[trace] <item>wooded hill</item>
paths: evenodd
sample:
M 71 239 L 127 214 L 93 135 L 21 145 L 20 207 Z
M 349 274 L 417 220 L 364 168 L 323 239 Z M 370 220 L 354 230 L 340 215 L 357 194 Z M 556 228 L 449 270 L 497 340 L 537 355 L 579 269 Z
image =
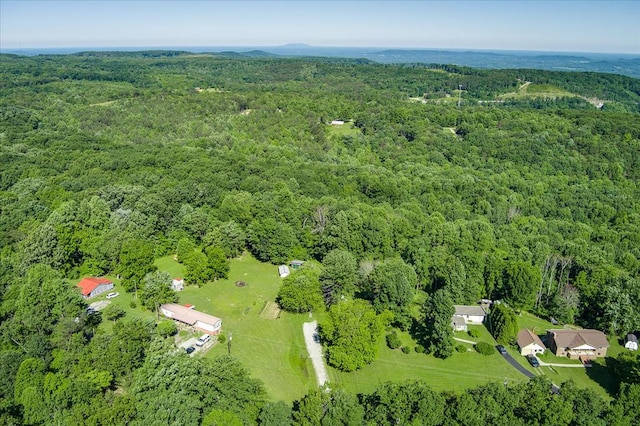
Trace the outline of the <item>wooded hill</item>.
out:
M 640 80 L 612 74 L 566 73 L 531 70 L 477 70 L 453 66 L 398 66 L 343 59 L 310 59 L 236 58 L 229 55 L 194 55 L 181 52 L 103 52 L 63 56 L 0 56 L 0 266 L 2 377 L 0 412 L 7 418 L 31 424 L 46 422 L 38 413 L 55 406 L 62 418 L 89 419 L 89 407 L 125 407 L 134 421 L 137 403 L 151 397 L 144 381 L 167 361 L 146 325 L 123 325 L 110 336 L 94 336 L 72 321 L 84 308 L 61 283 L 87 275 L 122 274 L 129 289 L 135 290 L 153 258 L 175 253 L 181 240 L 204 250 L 214 245 L 231 258 L 246 248 L 262 261 L 278 264 L 294 258 L 321 261 L 335 249 L 354 256 L 365 278 L 377 265 L 399 262 L 415 271 L 415 288 L 430 295 L 444 288 L 454 304 L 476 303 L 480 298 L 503 299 L 516 309 L 526 309 L 563 322 L 598 328 L 615 338 L 640 329 Z M 246 422 L 255 421 L 262 405 L 259 388 L 232 359 L 197 366 L 213 376 L 231 371 L 247 392 L 239 400 L 229 394 L 220 410 L 233 411 Z M 123 359 L 107 361 L 94 370 L 84 363 L 100 357 L 82 352 L 90 340 L 101 339 L 102 347 L 124 345 L 130 334 L 137 336 Z M 392 312 L 401 327 L 406 313 L 399 301 L 376 300 L 381 293 L 361 279 L 350 292 Z M 527 82 L 571 95 L 517 97 L 505 102 L 486 102 L 517 91 Z M 74 376 L 86 389 L 87 401 L 59 394 Z M 197 424 L 216 404 L 207 398 L 194 418 L 181 424 Z M 130 391 L 122 398 L 112 391 L 115 383 Z M 53 393 L 43 402 L 37 402 L 45 390 Z M 599 110 L 588 101 L 595 99 L 604 104 Z

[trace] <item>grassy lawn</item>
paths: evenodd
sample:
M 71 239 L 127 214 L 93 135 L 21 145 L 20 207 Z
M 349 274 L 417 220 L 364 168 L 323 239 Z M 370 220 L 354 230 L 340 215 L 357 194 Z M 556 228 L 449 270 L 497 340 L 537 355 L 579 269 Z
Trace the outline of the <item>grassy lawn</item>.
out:
M 126 313 L 123 319 L 131 319 L 136 318 L 156 320 L 156 314 L 143 308 L 135 297 L 133 293 L 127 293 L 120 285 L 120 280 L 114 277 L 108 276 L 114 283 L 114 289 L 89 300 L 88 303 L 93 303 L 99 301 L 108 301 L 110 305 L 114 305 L 118 306 L 126 312 Z M 103 320 L 97 329 L 109 333 L 113 330 L 113 322 L 106 320 L 103 316 Z M 107 300 L 106 295 L 110 292 L 118 292 L 120 296 Z M 131 308 L 130 303 L 135 300 L 136 302 L 136 308 Z
M 273 319 L 262 318 L 260 314 L 267 303 L 275 300 L 281 281 L 277 272 L 277 266 L 261 263 L 245 253 L 244 258 L 232 260 L 229 279 L 210 283 L 201 288 L 186 286 L 184 291 L 180 292 L 180 303 L 193 303 L 196 309 L 223 318 L 223 333 L 227 336 L 232 335 L 231 354 L 239 358 L 250 371 L 253 376 L 263 381 L 271 399 L 290 401 L 302 397 L 310 387 L 315 386 L 315 376 L 310 360 L 308 360 L 302 332 L 302 323 L 309 320 L 308 315 L 297 315 L 281 312 L 280 317 Z M 227 353 L 229 344 L 225 343 L 215 345 L 206 356 L 215 357 Z M 244 288 L 235 285 L 236 280 L 248 283 Z
M 173 255 L 157 258 L 154 263 L 154 264 L 160 271 L 167 272 L 174 278 L 178 277 L 183 278 L 185 275 L 185 266 L 173 260 Z
M 357 135 L 362 134 L 359 128 L 355 127 L 353 121 L 345 121 L 344 125 L 328 125 L 327 128 L 330 135 L 342 136 Z

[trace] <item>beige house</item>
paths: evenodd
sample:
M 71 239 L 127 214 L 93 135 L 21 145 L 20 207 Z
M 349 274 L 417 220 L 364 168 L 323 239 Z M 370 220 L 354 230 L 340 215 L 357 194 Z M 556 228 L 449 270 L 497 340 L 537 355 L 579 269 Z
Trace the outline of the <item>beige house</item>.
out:
M 564 356 L 573 359 L 584 358 L 589 359 L 605 357 L 609 345 L 606 335 L 599 330 L 587 329 L 571 330 L 563 329 L 547 330 L 547 342 L 551 351 L 557 356 Z
M 467 324 L 482 324 L 485 318 L 486 313 L 484 308 L 479 305 L 454 305 L 455 312 L 453 317 L 458 316 L 464 318 Z
M 518 333 L 517 338 L 517 343 L 520 349 L 520 353 L 524 356 L 537 354 L 542 353 L 547 349 L 539 337 L 529 329 L 523 329 Z
M 160 311 L 164 316 L 191 326 L 195 329 L 209 334 L 216 335 L 221 331 L 221 319 L 185 306 L 174 304 L 165 304 L 160 306 Z

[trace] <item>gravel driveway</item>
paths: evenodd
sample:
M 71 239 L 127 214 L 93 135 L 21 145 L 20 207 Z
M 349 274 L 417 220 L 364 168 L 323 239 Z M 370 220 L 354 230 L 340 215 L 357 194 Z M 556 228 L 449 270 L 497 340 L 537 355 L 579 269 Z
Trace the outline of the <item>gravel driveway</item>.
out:
M 317 321 L 303 323 L 303 330 L 306 347 L 312 362 L 316 375 L 318 385 L 321 386 L 328 382 L 328 376 L 324 362 L 324 359 L 322 353 L 322 347 L 318 340 L 319 340 L 317 332 Z

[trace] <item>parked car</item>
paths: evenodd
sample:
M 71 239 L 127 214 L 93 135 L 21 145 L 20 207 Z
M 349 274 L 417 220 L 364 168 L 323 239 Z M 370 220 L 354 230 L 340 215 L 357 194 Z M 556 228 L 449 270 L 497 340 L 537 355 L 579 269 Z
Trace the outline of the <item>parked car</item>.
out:
M 497 345 L 496 348 L 500 354 L 506 354 L 507 352 L 506 348 L 502 345 Z
M 189 354 L 193 353 L 196 349 L 195 347 L 191 346 L 190 346 L 185 349 L 185 350 L 187 354 Z
M 120 295 L 119 294 L 118 292 L 110 292 L 112 293 L 108 293 L 106 296 L 107 299 L 111 299 L 116 297 Z
M 204 334 L 197 340 L 196 345 L 200 347 L 204 345 L 210 340 L 211 336 L 206 334 Z
M 540 365 L 538 360 L 536 356 L 535 358 L 535 355 L 531 354 L 526 356 L 530 364 L 534 367 L 539 367 Z

